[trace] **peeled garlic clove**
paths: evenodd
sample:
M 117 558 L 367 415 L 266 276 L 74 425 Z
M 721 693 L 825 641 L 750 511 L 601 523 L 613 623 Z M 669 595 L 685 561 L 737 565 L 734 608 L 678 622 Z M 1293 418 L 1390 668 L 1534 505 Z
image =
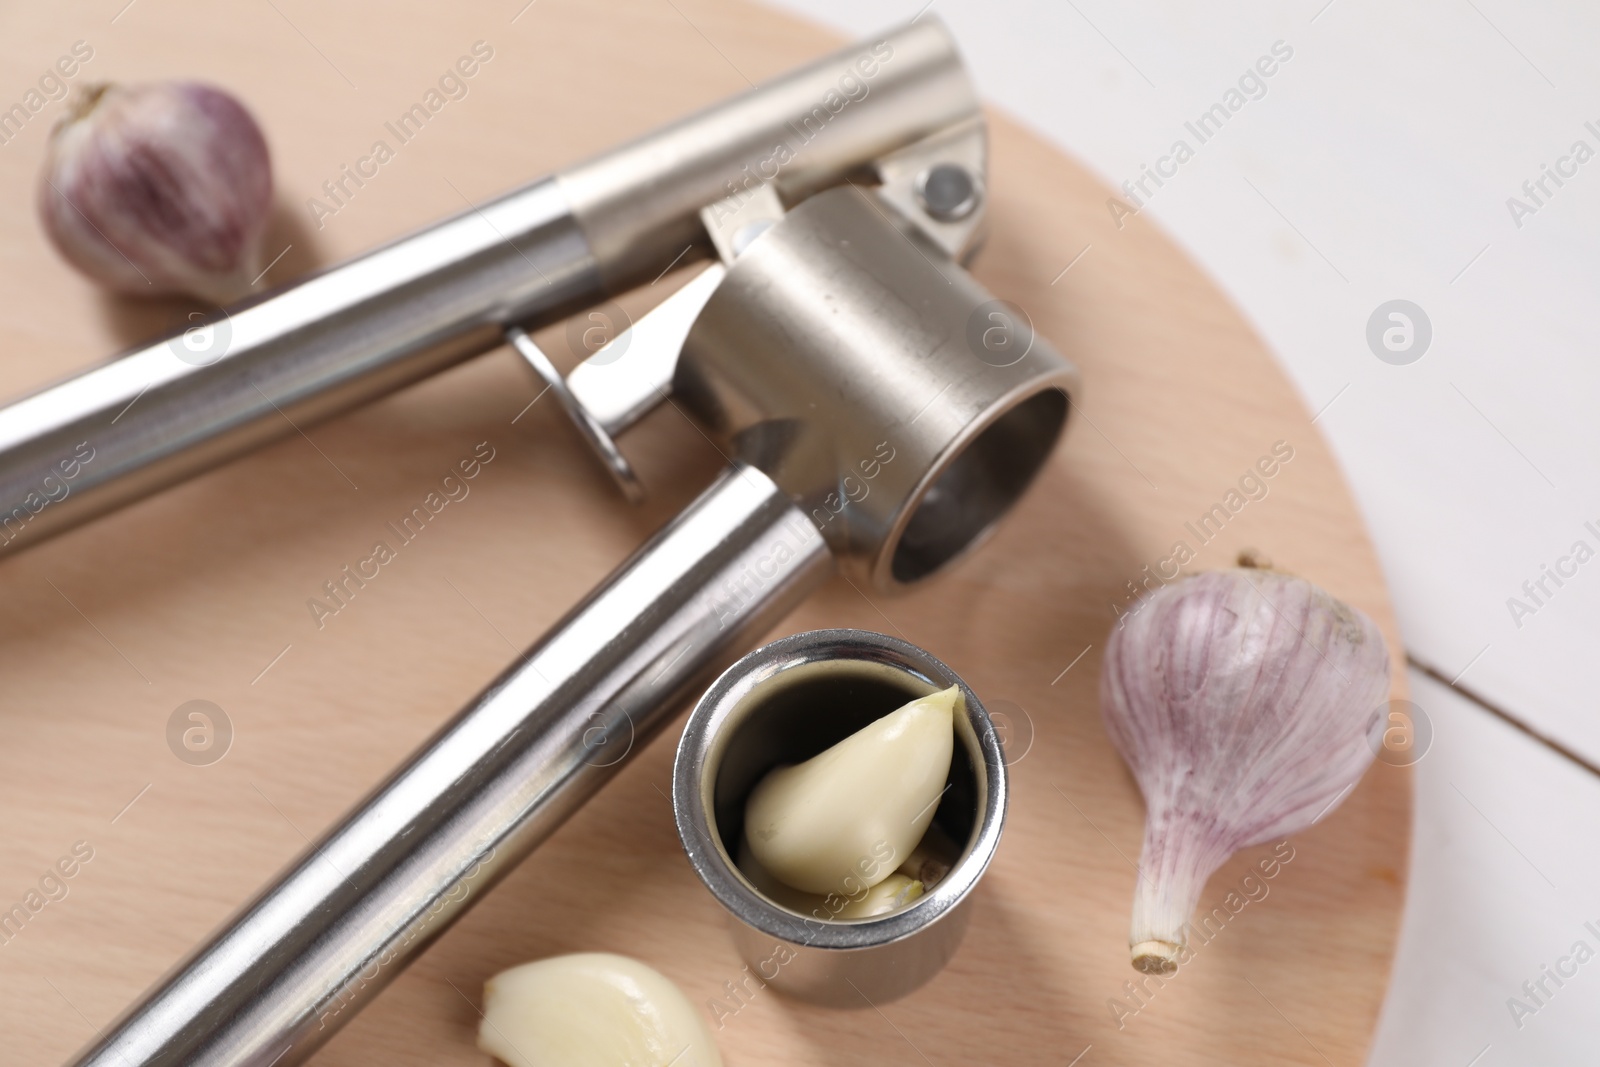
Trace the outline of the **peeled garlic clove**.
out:
M 764 868 L 754 855 L 747 841 L 741 841 L 735 866 L 758 892 L 780 906 L 809 917 L 828 918 L 826 904 L 827 898 L 824 894 L 810 893 L 795 889 L 785 884 Z M 818 908 L 823 913 L 817 914 Z
M 792 888 L 818 894 L 837 893 L 851 898 L 888 877 L 917 844 L 930 823 L 948 775 L 953 748 L 954 714 L 965 704 L 959 687 L 952 688 L 917 699 L 877 720 L 804 763 L 772 771 L 756 787 L 746 804 L 744 836 L 752 855 L 768 872 Z
M 267 143 L 252 116 L 235 98 L 217 89 L 196 83 L 161 83 L 127 87 L 108 84 L 88 85 L 74 95 L 51 134 L 37 205 L 45 231 L 65 258 L 82 272 L 114 290 L 141 295 L 186 294 L 223 304 L 245 293 L 260 269 L 260 244 L 271 206 L 272 182 Z
M 898 868 L 897 872 L 922 883 L 925 889 L 931 890 L 946 876 L 959 857 L 961 850 L 955 843 L 936 823 L 929 826 L 923 837 Z
M 479 1049 L 514 1067 L 614 1067 L 637 1064 L 652 1067 L 721 1067 L 720 1055 L 697 1010 L 669 979 L 637 960 L 609 953 L 583 953 L 555 957 L 526 964 L 499 973 L 485 983 L 485 1001 L 477 1041 Z
M 747 844 L 741 844 L 736 865 L 756 890 L 776 904 L 804 916 L 821 920 L 856 919 L 875 917 L 896 911 L 918 899 L 925 891 L 924 883 L 898 870 L 874 885 L 848 897 L 836 893 L 824 894 L 809 893 L 794 889 L 778 880 L 755 859 Z M 936 827 L 929 827 L 928 836 L 939 832 Z M 916 856 L 922 848 L 921 844 L 911 855 Z
M 1185 956 L 1190 920 L 1208 877 L 1238 849 L 1295 834 L 1322 816 L 1357 782 L 1375 754 L 1368 739 L 1389 690 L 1389 655 L 1382 635 L 1372 620 L 1306 581 L 1277 572 L 1239 569 L 1205 573 L 1156 590 L 1107 643 L 1101 679 L 1102 716 L 1111 739 L 1134 773 L 1146 801 L 1147 817 L 1130 937 L 1134 966 L 1149 973 L 1171 974 Z
M 897 872 L 892 874 L 866 891 L 859 899 L 846 902 L 832 918 L 839 919 L 862 919 L 886 915 L 899 910 L 921 897 L 925 891 L 922 883 Z

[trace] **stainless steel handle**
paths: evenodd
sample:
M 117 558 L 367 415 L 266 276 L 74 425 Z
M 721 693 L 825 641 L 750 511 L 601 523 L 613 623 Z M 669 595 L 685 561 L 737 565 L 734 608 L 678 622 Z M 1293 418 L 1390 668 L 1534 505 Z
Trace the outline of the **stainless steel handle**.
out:
M 500 322 L 537 320 L 568 310 L 595 293 L 600 283 L 585 240 L 555 180 L 546 180 L 308 280 L 270 298 L 239 307 L 0 409 L 0 544 L 29 544 L 205 470 L 320 419 L 406 385 L 502 343 Z
M 952 41 L 935 18 L 925 16 L 875 42 L 853 46 L 684 121 L 255 303 L 236 308 L 188 338 L 159 343 L 0 410 L 0 526 L 32 541 L 178 480 L 283 433 L 384 393 L 499 343 L 507 326 L 549 318 L 655 274 L 708 239 L 701 211 L 760 190 L 791 204 L 885 160 L 900 158 L 904 186 L 915 173 L 904 152 L 960 140 L 968 166 L 981 160 L 981 113 Z M 80 1067 L 285 1067 L 302 1061 L 608 779 L 682 701 L 830 574 L 835 560 L 813 522 L 766 473 L 738 463 L 406 763 L 74 1061 Z M 1062 377 L 1059 358 L 1043 352 L 999 400 L 964 386 L 966 430 L 895 470 L 905 517 L 940 493 L 946 467 L 987 477 L 1015 437 L 1014 402 Z M 637 416 L 665 378 L 663 361 L 625 389 L 597 372 L 575 378 L 572 395 L 611 391 L 590 428 L 611 434 Z M 1007 482 L 1020 492 L 1060 428 L 1058 417 Z M 892 556 L 904 523 L 876 530 L 873 544 Z M 874 412 L 886 426 L 908 424 L 919 411 Z M 976 441 L 979 463 L 956 465 L 961 448 Z M 858 472 L 867 461 L 854 453 L 833 457 Z M 946 251 L 968 236 L 951 231 Z M 962 361 L 960 380 L 979 373 Z
M 736 465 L 654 538 L 262 893 L 74 1060 L 77 1067 L 284 1067 L 301 1062 L 616 772 L 695 692 L 832 572 L 832 559 L 813 525 L 763 473 Z
M 703 207 L 768 183 L 793 199 L 837 182 L 890 153 L 979 117 L 979 107 L 952 41 L 935 16 L 927 16 L 874 42 L 855 45 L 545 180 L 524 187 L 278 293 L 247 304 L 0 409 L 0 550 L 21 548 L 207 469 L 313 422 L 357 406 L 501 344 L 506 325 L 547 321 L 654 276 L 690 249 L 709 245 L 698 214 Z

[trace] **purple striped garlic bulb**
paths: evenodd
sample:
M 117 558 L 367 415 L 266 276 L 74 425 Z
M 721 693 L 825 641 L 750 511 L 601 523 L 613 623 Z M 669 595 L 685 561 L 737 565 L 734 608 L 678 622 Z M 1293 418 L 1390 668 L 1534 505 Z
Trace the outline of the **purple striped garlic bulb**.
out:
M 172 82 L 130 86 L 97 83 L 76 92 L 51 134 L 37 202 L 41 221 L 52 242 L 75 268 L 113 290 L 140 295 L 188 294 L 213 303 L 227 303 L 247 292 L 260 270 L 261 242 L 273 199 L 268 147 L 258 125 L 241 103 L 221 90 L 198 83 Z
M 1146 800 L 1147 816 L 1130 933 L 1131 962 L 1143 973 L 1171 974 L 1188 958 L 1187 941 L 1192 916 L 1208 877 L 1237 850 L 1294 834 L 1315 822 L 1342 800 L 1375 756 L 1371 737 L 1389 691 L 1389 657 L 1383 637 L 1372 620 L 1305 580 L 1269 570 L 1240 568 L 1200 574 L 1160 588 L 1110 636 L 1101 675 L 1101 710 L 1110 738 L 1130 767 Z

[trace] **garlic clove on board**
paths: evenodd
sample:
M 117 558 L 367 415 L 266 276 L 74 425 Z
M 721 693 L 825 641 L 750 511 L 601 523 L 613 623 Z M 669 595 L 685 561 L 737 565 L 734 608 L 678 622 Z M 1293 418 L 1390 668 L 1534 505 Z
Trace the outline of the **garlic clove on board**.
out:
M 44 171 L 38 190 L 38 210 L 44 229 L 61 254 L 80 271 L 112 289 L 138 295 L 185 294 L 224 304 L 246 293 L 260 269 L 260 244 L 272 205 L 272 180 L 268 148 L 258 125 L 241 103 L 221 90 L 198 83 L 170 82 L 130 86 L 100 83 L 76 91 L 50 135 Z
M 878 719 L 806 762 L 772 771 L 752 791 L 745 809 L 744 840 L 754 858 L 770 873 L 789 887 L 816 894 L 834 893 L 853 898 L 887 878 L 910 853 L 931 822 L 948 775 L 952 756 L 954 716 L 966 704 L 958 686 L 917 699 Z
M 580 953 L 531 962 L 499 973 L 485 983 L 484 1005 L 477 1041 L 479 1049 L 514 1067 L 614 1067 L 637 1064 L 652 1067 L 720 1067 L 722 1059 L 698 1011 L 669 979 L 636 959 L 608 953 Z
M 1390 654 L 1373 620 L 1302 579 L 1270 570 L 1237 569 L 1204 573 L 1159 589 L 1112 634 L 1106 648 L 1100 691 L 1103 719 L 1112 741 L 1134 773 L 1148 809 L 1129 940 L 1133 964 L 1146 973 L 1171 974 L 1184 961 L 1191 918 L 1208 877 L 1238 849 L 1295 834 L 1331 810 L 1361 776 L 1376 754 L 1368 739 L 1389 690 Z

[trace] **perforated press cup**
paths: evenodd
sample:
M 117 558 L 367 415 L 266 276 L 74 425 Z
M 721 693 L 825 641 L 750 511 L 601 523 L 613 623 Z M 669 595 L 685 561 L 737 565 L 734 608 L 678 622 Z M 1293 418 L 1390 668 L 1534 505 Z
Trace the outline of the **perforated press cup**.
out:
M 693 867 L 730 916 L 738 951 L 758 978 L 778 991 L 809 1001 L 841 1007 L 864 1007 L 907 994 L 933 977 L 954 954 L 965 932 L 971 895 L 998 846 L 1008 800 L 1002 745 L 979 698 L 951 669 L 929 653 L 902 640 L 869 631 L 830 628 L 786 637 L 745 655 L 716 680 L 692 712 L 677 752 L 673 786 L 677 828 Z M 838 920 L 790 910 L 759 892 L 736 866 L 745 803 L 754 786 L 774 767 L 804 761 L 907 702 L 955 684 L 965 696 L 965 714 L 956 716 L 952 766 L 932 823 L 955 844 L 952 867 L 924 895 L 899 911 L 870 919 Z

